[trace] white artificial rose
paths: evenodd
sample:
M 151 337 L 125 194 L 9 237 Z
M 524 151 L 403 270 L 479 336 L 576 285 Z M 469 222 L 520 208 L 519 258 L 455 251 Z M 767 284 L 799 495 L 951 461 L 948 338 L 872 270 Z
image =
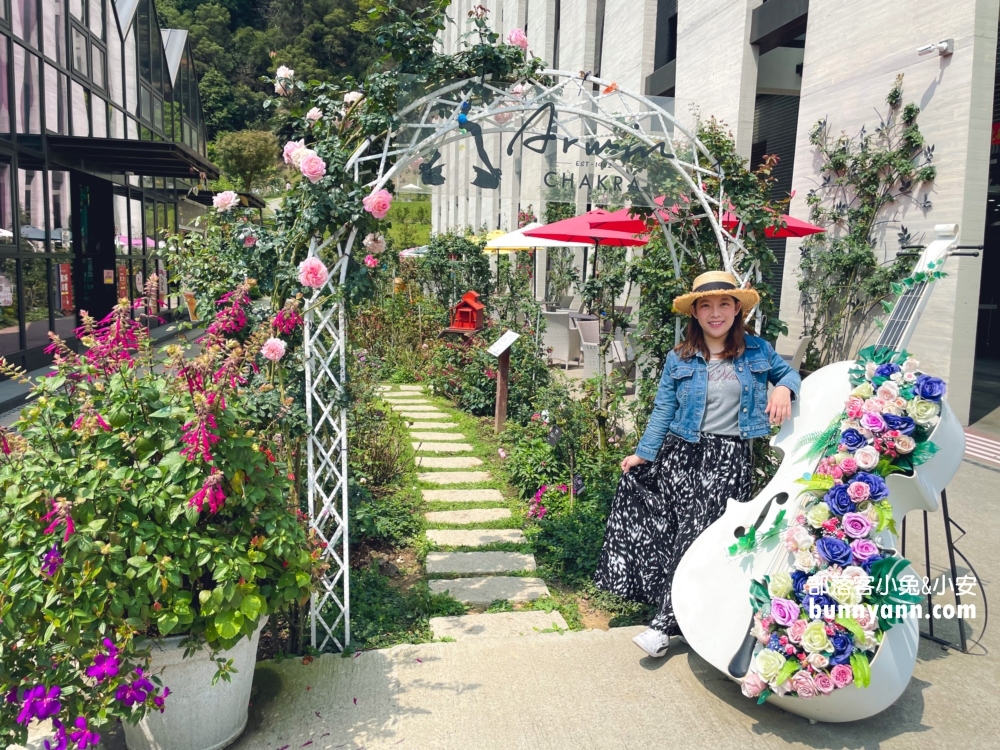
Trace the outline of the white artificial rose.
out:
M 890 375 L 890 380 L 893 381 L 897 382 L 901 381 L 903 377 L 903 373 L 899 372 L 897 372 Z
M 803 634 L 802 639 L 802 645 L 804 650 L 811 654 L 831 650 L 832 646 L 827 635 L 824 622 L 820 620 L 816 620 L 809 624 Z
M 807 658 L 808 663 L 816 669 L 825 669 L 829 664 L 829 658 L 820 653 L 812 653 Z
M 814 528 L 820 528 L 824 522 L 828 520 L 830 516 L 830 511 L 825 502 L 818 502 L 811 506 L 805 513 L 806 519 L 810 526 Z
M 750 633 L 757 641 L 763 645 L 767 644 L 770 638 L 770 634 L 768 629 L 764 628 L 759 618 L 755 617 L 754 622 L 754 626 L 751 630 Z
M 888 380 L 879 387 L 876 393 L 877 398 L 884 402 L 883 406 L 893 401 L 899 394 L 899 389 L 897 383 Z
M 796 550 L 811 550 L 814 546 L 815 541 L 813 536 L 805 526 L 797 525 L 791 530 L 791 537 L 794 541 L 796 546 Z
M 901 454 L 907 454 L 911 453 L 915 450 L 916 444 L 912 437 L 905 435 L 899 435 L 894 438 L 894 443 L 897 451 Z
M 869 471 L 877 466 L 880 460 L 880 456 L 877 450 L 872 446 L 863 446 L 854 453 L 854 457 L 860 470 Z
M 907 411 L 917 424 L 924 426 L 928 426 L 936 423 L 936 419 L 940 411 L 940 404 L 938 403 L 918 398 L 914 398 L 907 404 Z
M 855 584 L 854 580 L 841 575 L 831 579 L 827 584 L 827 593 L 838 603 L 851 606 L 861 603 L 861 596 L 858 588 Z
M 769 683 L 776 678 L 783 667 L 786 661 L 785 657 L 775 651 L 768 649 L 763 649 L 757 655 L 756 660 L 757 672 L 762 679 Z
M 876 363 L 872 362 L 868 362 L 865 368 L 865 376 L 868 381 L 874 378 L 877 367 Z
M 813 554 L 807 550 L 801 550 L 795 554 L 794 565 L 796 569 L 807 573 L 812 571 L 816 567 Z
M 914 373 L 904 373 L 903 378 L 903 382 L 908 383 L 912 383 L 916 381 L 917 375 Z
M 791 592 L 793 588 L 793 583 L 789 574 L 784 571 L 780 571 L 770 576 L 768 587 L 768 592 L 771 597 L 780 598 L 786 598 Z
M 874 390 L 870 382 L 864 382 L 859 385 L 852 391 L 850 395 L 863 399 L 868 399 L 874 394 Z
M 902 365 L 902 369 L 903 373 L 910 374 L 916 373 L 919 365 L 918 361 L 912 357 L 908 357 Z

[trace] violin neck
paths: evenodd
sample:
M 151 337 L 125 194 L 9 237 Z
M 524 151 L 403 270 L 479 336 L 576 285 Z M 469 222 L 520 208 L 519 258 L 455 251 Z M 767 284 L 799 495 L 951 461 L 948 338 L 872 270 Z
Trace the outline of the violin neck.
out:
M 922 312 L 930 295 L 931 285 L 925 282 L 919 282 L 912 285 L 899 297 L 876 343 L 876 348 L 885 348 L 898 351 L 904 349 L 908 343 L 916 327 Z

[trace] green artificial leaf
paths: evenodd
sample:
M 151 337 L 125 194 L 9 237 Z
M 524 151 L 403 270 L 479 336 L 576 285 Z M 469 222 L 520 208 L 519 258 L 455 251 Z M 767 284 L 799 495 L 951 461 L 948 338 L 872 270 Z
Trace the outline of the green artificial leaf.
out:
M 852 618 L 844 617 L 836 617 L 835 622 L 843 627 L 851 633 L 853 637 L 859 641 L 864 642 L 865 638 L 865 632 L 861 626 Z
M 893 304 L 886 300 L 880 300 L 880 304 L 885 314 L 889 314 L 893 311 Z
M 909 458 L 914 466 L 924 463 L 939 451 L 936 444 L 930 441 L 919 442 Z
M 764 688 L 759 695 L 757 700 L 757 704 L 760 705 L 766 702 L 767 698 L 771 695 L 772 691 L 768 688 Z
M 801 668 L 797 659 L 786 659 L 786 661 L 774 680 L 773 684 L 780 686 Z
M 760 606 L 770 604 L 770 597 L 767 588 L 767 583 L 755 579 L 750 582 L 751 603 L 757 610 Z
M 850 657 L 850 663 L 854 677 L 854 683 L 859 688 L 867 688 L 870 684 L 870 668 L 869 661 L 865 653 L 855 650 Z

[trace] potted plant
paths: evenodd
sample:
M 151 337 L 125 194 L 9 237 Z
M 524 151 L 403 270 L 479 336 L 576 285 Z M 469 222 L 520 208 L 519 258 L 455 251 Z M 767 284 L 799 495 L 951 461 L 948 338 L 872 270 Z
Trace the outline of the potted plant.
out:
M 124 720 L 129 747 L 212 748 L 230 744 L 245 726 L 257 635 L 267 615 L 309 597 L 320 555 L 290 499 L 291 475 L 273 451 L 277 429 L 258 416 L 250 381 L 262 355 L 272 375 L 286 349 L 278 335 L 300 319 L 292 305 L 268 325 L 250 327 L 249 282 L 223 297 L 194 357 L 186 356 L 181 346 L 167 346 L 165 361 L 156 362 L 146 330 L 124 300 L 99 324 L 86 316 L 78 334 L 87 352 L 79 355 L 52 333 L 53 373 L 32 385 L 32 400 L 12 429 L 0 431 L 0 666 L 0 737 L 4 744 L 25 742 L 31 720 L 52 721 L 51 748 L 94 746 L 111 721 Z M 9 376 L 24 379 L 24 372 L 2 361 L 0 369 Z M 145 298 L 155 305 L 156 277 L 150 278 Z

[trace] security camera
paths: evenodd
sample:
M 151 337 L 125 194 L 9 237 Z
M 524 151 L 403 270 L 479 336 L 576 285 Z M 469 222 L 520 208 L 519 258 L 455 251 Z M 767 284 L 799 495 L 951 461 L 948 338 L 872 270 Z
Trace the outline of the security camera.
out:
M 916 49 L 917 54 L 922 56 L 937 52 L 941 56 L 951 55 L 954 50 L 954 39 L 947 39 L 938 42 L 925 45 Z

